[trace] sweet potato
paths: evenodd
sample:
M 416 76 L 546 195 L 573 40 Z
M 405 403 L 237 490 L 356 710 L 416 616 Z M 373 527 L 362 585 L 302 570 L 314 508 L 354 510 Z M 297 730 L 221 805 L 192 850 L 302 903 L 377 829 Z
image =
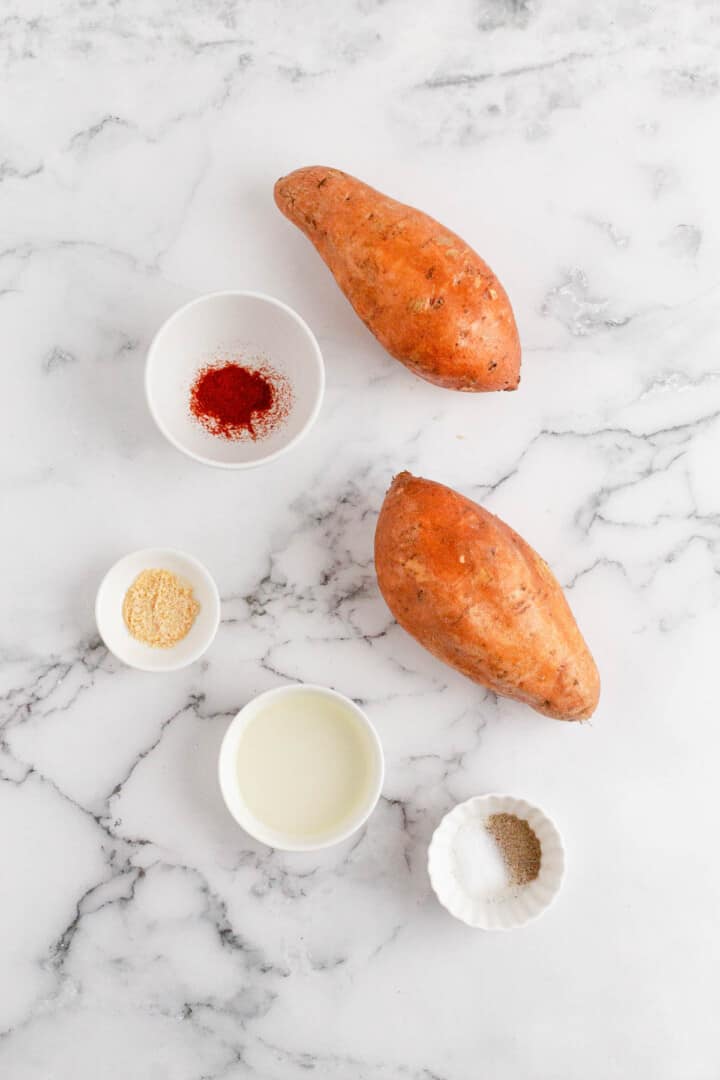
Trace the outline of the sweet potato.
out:
M 375 563 L 380 590 L 397 621 L 429 651 L 470 678 L 499 694 L 525 702 L 541 713 L 562 720 L 588 719 L 597 705 L 600 687 L 598 671 L 559 585 L 548 566 L 526 542 L 500 519 L 448 487 L 403 472 L 394 479 L 381 510 L 375 536 Z
M 441 386 L 463 391 L 514 390 L 520 381 L 520 345 L 514 316 L 508 297 L 492 270 L 461 238 L 420 211 L 389 198 L 360 181 L 336 169 L 314 166 L 297 170 L 275 183 L 275 201 L 283 213 L 312 241 L 360 318 L 388 351 L 418 375 Z

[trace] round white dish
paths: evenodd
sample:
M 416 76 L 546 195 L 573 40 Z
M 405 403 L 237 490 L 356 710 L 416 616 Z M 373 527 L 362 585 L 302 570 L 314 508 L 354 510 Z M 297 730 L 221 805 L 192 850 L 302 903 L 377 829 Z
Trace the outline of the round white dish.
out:
M 113 565 L 102 580 L 96 597 L 95 612 L 98 630 L 107 648 L 119 659 L 129 666 L 143 671 L 162 672 L 178 670 L 192 663 L 205 653 L 215 637 L 220 619 L 220 600 L 216 585 L 206 568 L 196 559 L 179 551 L 163 548 L 150 548 L 128 554 Z M 191 585 L 200 609 L 191 629 L 184 639 L 171 648 L 153 648 L 138 641 L 128 631 L 122 612 L 123 600 L 128 589 L 140 573 L 148 569 L 167 569 Z
M 384 755 L 377 732 L 366 714 L 350 699 L 329 688 L 310 684 L 293 684 L 264 692 L 253 699 L 240 710 L 227 729 L 220 750 L 218 772 L 222 796 L 231 815 L 249 835 L 275 849 L 294 852 L 305 852 L 321 850 L 346 840 L 365 823 L 376 806 L 380 796 L 384 779 Z M 366 796 L 351 817 L 343 821 L 337 829 L 318 840 L 306 841 L 279 832 L 269 827 L 252 813 L 242 795 L 237 769 L 238 753 L 243 734 L 250 722 L 256 719 L 269 704 L 283 698 L 290 699 L 296 694 L 316 694 L 334 699 L 352 712 L 367 734 L 372 754 L 371 781 Z
M 490 930 L 507 930 L 522 926 L 541 915 L 552 902 L 561 887 L 565 864 L 564 849 L 560 835 L 554 823 L 543 811 L 524 800 L 505 795 L 488 794 L 472 798 L 458 805 L 444 817 L 433 835 L 428 852 L 428 871 L 433 889 L 440 903 L 454 916 L 472 927 Z M 490 839 L 484 827 L 489 815 L 507 812 L 527 821 L 541 844 L 541 864 L 538 878 L 523 886 L 506 885 L 497 889 L 488 879 L 488 889 L 474 888 L 463 879 L 459 859 L 460 840 L 465 831 L 481 833 Z
M 325 382 L 324 367 L 320 347 L 306 322 L 283 302 L 257 292 L 227 291 L 203 295 L 180 308 L 163 324 L 151 344 L 146 360 L 145 385 L 148 407 L 160 431 L 177 449 L 203 464 L 230 469 L 251 468 L 273 460 L 297 444 L 314 424 L 321 406 Z M 290 383 L 293 399 L 288 416 L 264 439 L 230 440 L 208 433 L 189 411 L 190 392 L 196 375 L 205 365 L 233 360 L 252 366 L 253 362 L 267 363 Z

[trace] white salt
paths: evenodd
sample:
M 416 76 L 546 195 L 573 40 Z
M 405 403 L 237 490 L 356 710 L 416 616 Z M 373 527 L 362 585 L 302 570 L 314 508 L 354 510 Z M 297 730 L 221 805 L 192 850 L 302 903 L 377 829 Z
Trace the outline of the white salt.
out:
M 501 854 L 495 841 L 485 828 L 482 822 L 466 823 L 458 829 L 453 842 L 453 871 L 460 886 L 467 895 L 475 899 L 486 898 L 503 890 L 509 883 L 508 872 Z

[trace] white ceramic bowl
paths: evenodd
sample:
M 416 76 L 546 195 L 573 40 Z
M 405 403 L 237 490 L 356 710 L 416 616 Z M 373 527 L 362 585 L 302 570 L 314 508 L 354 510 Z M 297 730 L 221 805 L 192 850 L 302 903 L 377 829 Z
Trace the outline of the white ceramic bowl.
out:
M 261 842 L 275 849 L 297 852 L 318 851 L 347 839 L 365 823 L 377 804 L 381 793 L 384 777 L 384 755 L 377 732 L 364 712 L 350 699 L 328 688 L 309 684 L 293 684 L 261 693 L 242 708 L 228 727 L 222 743 L 219 758 L 219 781 L 223 798 L 230 813 L 246 832 Z M 278 699 L 308 692 L 330 697 L 340 702 L 353 713 L 368 735 L 372 754 L 372 779 L 366 797 L 351 818 L 346 820 L 333 832 L 324 836 L 321 841 L 307 842 L 278 832 L 270 828 L 252 813 L 243 798 L 237 772 L 237 759 L 241 738 L 248 724 L 258 716 L 267 705 Z
M 112 566 L 101 582 L 96 598 L 95 613 L 99 632 L 108 649 L 119 659 L 130 666 L 144 671 L 165 672 L 184 668 L 202 656 L 214 639 L 220 621 L 220 601 L 216 585 L 206 568 L 194 558 L 177 550 L 158 548 L 138 551 L 127 555 Z M 188 635 L 171 648 L 154 648 L 143 644 L 129 633 L 122 614 L 122 605 L 127 590 L 139 574 L 145 569 L 167 569 L 191 585 L 200 609 Z
M 554 823 L 543 811 L 524 800 L 505 795 L 489 794 L 472 798 L 458 805 L 444 817 L 434 834 L 428 852 L 428 868 L 431 884 L 440 902 L 454 916 L 472 927 L 490 930 L 506 930 L 519 927 L 536 918 L 547 909 L 559 891 L 564 874 L 564 849 L 560 835 Z M 489 816 L 497 813 L 509 813 L 527 821 L 541 843 L 541 865 L 537 879 L 525 885 L 474 890 L 463 882 L 458 865 L 457 855 L 461 830 L 479 830 L 486 838 L 485 823 Z
M 158 331 L 148 351 L 145 376 L 146 395 L 150 411 L 161 432 L 178 449 L 201 463 L 224 468 L 250 468 L 270 461 L 291 448 L 310 430 L 319 412 L 324 391 L 324 367 L 319 346 L 310 328 L 298 314 L 279 300 L 254 292 L 226 291 L 201 296 L 175 312 Z M 241 363 L 266 362 L 290 383 L 293 400 L 288 416 L 263 439 L 231 440 L 208 433 L 189 411 L 190 391 L 198 371 L 206 365 L 232 359 Z

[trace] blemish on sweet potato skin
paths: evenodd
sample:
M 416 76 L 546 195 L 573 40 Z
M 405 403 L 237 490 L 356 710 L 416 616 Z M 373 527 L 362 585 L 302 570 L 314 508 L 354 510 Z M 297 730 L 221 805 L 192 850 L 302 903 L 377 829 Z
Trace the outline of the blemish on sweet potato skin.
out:
M 315 166 L 299 169 L 276 182 L 274 199 L 282 212 L 309 237 L 357 313 L 384 347 L 415 373 L 437 385 L 469 392 L 516 389 L 520 378 L 520 345 L 514 315 L 506 292 L 488 265 L 461 238 L 426 214 L 386 196 L 357 179 L 335 169 Z

